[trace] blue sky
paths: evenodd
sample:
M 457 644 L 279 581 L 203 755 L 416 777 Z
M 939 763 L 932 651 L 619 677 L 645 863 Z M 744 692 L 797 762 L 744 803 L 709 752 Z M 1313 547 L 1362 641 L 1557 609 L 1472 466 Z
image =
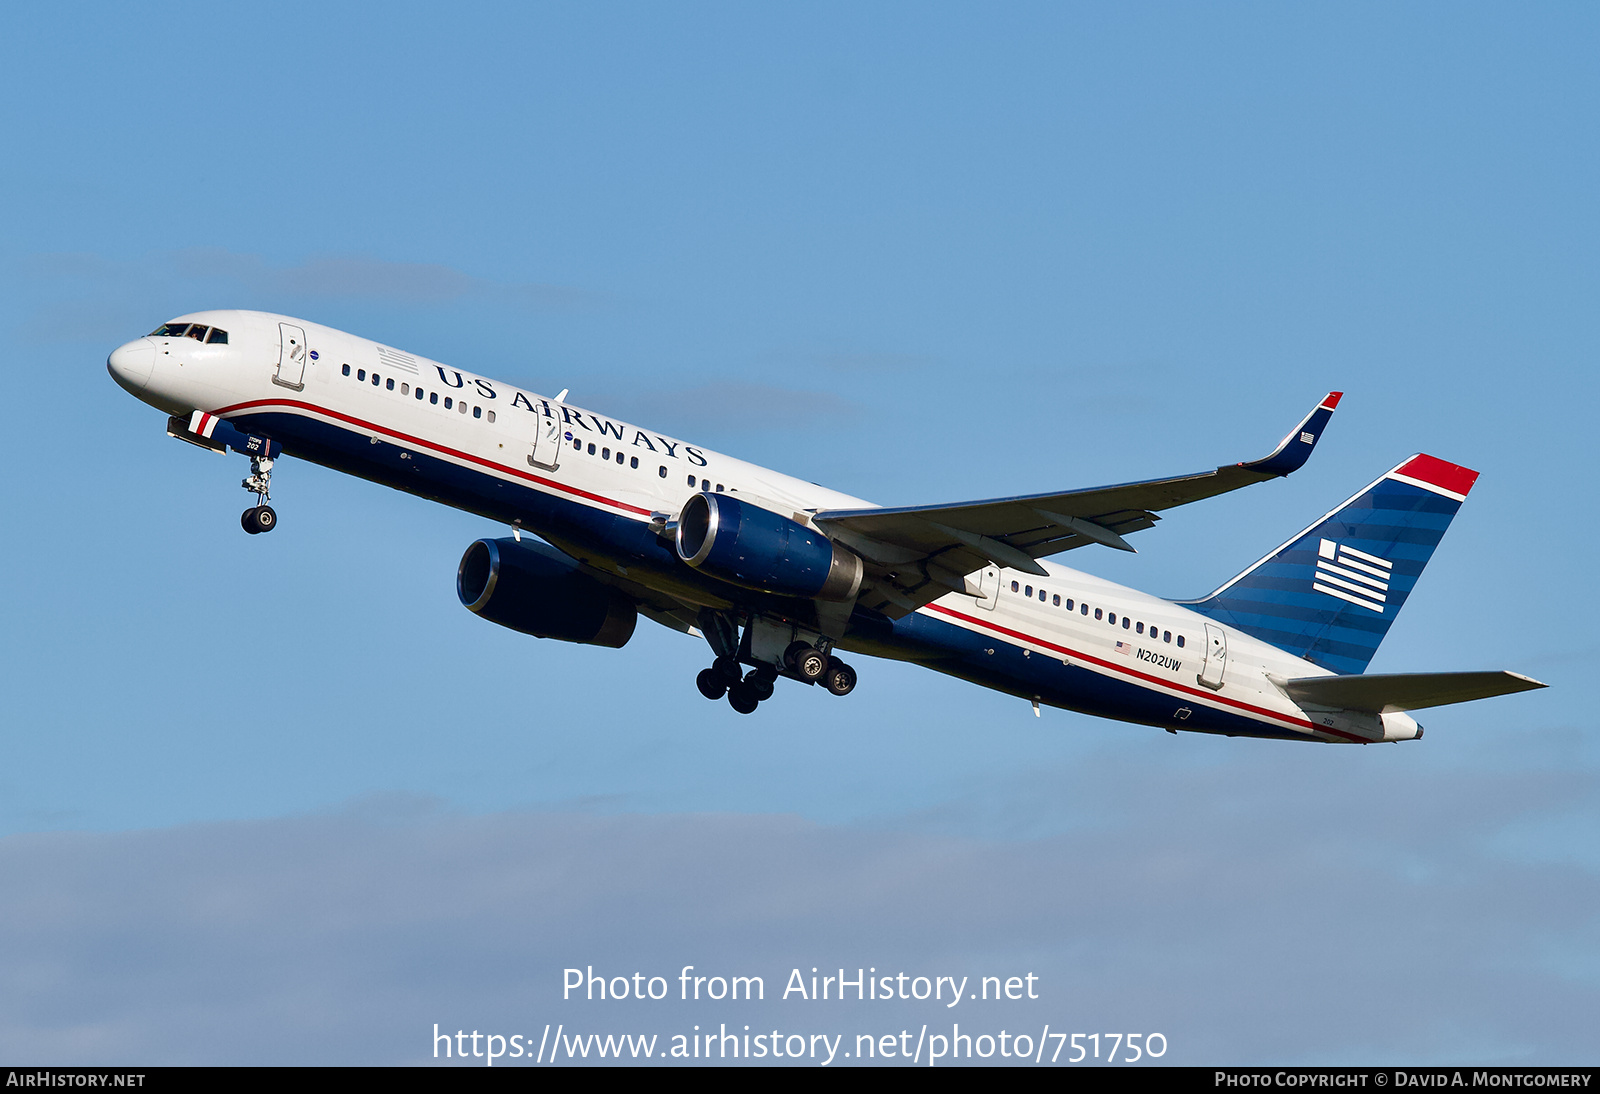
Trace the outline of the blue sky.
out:
M 0 436 L 5 682 L 0 734 L 0 963 L 0 1056 L 43 1061 L 395 1061 L 422 1059 L 426 1026 L 563 1021 L 552 987 L 568 961 L 660 968 L 713 961 L 780 972 L 799 963 L 1038 968 L 1050 995 L 1027 1014 L 1087 1027 L 1164 1029 L 1174 1062 L 1565 1062 L 1590 1058 L 1600 969 L 1597 740 L 1590 700 L 1597 262 L 1597 14 L 1584 6 L 808 5 L 289 6 L 247 11 L 198 4 L 7 9 L 0 314 L 15 350 Z M 172 315 L 209 306 L 282 310 L 594 406 L 886 504 L 963 499 L 1178 473 L 1262 454 L 1327 389 L 1348 392 L 1314 461 L 1295 477 L 1172 513 L 1128 555 L 1079 550 L 1066 563 L 1170 597 L 1204 593 L 1409 453 L 1425 450 L 1483 473 L 1372 671 L 1514 668 L 1552 683 L 1548 691 L 1428 713 L 1424 742 L 1391 748 L 1313 748 L 1163 734 L 1027 705 L 901 665 L 867 661 L 847 702 L 790 688 L 748 720 L 694 693 L 702 645 L 644 625 L 624 651 L 563 647 L 487 626 L 454 601 L 454 565 L 487 522 L 291 460 L 274 477 L 281 527 L 267 538 L 239 533 L 241 463 L 177 444 L 104 374 L 106 352 Z

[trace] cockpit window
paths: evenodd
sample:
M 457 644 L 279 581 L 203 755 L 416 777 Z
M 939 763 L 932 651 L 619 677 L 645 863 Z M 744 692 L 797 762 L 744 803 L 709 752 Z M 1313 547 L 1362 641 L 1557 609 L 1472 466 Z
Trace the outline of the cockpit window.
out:
M 151 334 L 150 337 L 189 337 L 201 342 L 206 342 L 209 328 L 203 324 L 169 323 L 163 325 Z M 218 332 L 220 338 L 212 337 L 211 341 L 224 343 L 228 342 L 226 332 Z
M 219 328 L 212 327 L 209 335 L 206 340 L 208 344 L 228 344 L 228 332 Z

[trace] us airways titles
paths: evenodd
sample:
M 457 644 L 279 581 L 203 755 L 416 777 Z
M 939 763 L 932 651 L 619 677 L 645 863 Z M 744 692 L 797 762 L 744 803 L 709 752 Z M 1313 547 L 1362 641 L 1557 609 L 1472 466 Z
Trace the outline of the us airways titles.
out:
M 626 442 L 626 432 L 631 430 L 635 435 L 629 444 L 633 447 L 643 446 L 650 452 L 676 459 L 686 459 L 691 465 L 708 467 L 708 460 L 700 449 L 679 441 L 671 441 L 657 434 L 648 434 L 624 423 L 612 422 L 593 413 L 574 410 L 559 402 L 553 405 L 547 398 L 529 396 L 520 390 L 516 390 L 511 400 L 511 407 L 555 419 L 557 408 L 564 424 L 577 427 L 600 438 L 610 437 L 618 442 Z M 455 389 L 464 389 L 468 381 L 459 370 L 435 366 L 442 384 Z M 485 400 L 494 400 L 500 397 L 490 380 L 474 377 L 470 381 Z M 569 430 L 565 434 L 564 440 L 572 441 L 576 435 Z M 684 455 L 680 457 L 677 451 L 682 448 Z

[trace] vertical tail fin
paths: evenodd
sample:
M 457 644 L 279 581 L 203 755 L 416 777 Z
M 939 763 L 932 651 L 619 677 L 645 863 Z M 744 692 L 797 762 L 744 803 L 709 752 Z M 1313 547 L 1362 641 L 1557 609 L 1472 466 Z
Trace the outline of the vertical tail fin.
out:
M 1365 669 L 1477 477 L 1477 472 L 1421 453 L 1407 460 L 1203 600 L 1180 602 L 1194 610 L 1340 674 L 1360 674 Z

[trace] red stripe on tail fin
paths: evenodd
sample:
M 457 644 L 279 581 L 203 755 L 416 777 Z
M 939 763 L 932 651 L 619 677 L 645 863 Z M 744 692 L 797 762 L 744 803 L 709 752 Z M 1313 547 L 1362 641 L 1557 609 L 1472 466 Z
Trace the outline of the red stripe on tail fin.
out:
M 1480 474 L 1476 471 L 1424 454 L 1418 454 L 1399 467 L 1397 473 L 1463 497 L 1469 493 Z

